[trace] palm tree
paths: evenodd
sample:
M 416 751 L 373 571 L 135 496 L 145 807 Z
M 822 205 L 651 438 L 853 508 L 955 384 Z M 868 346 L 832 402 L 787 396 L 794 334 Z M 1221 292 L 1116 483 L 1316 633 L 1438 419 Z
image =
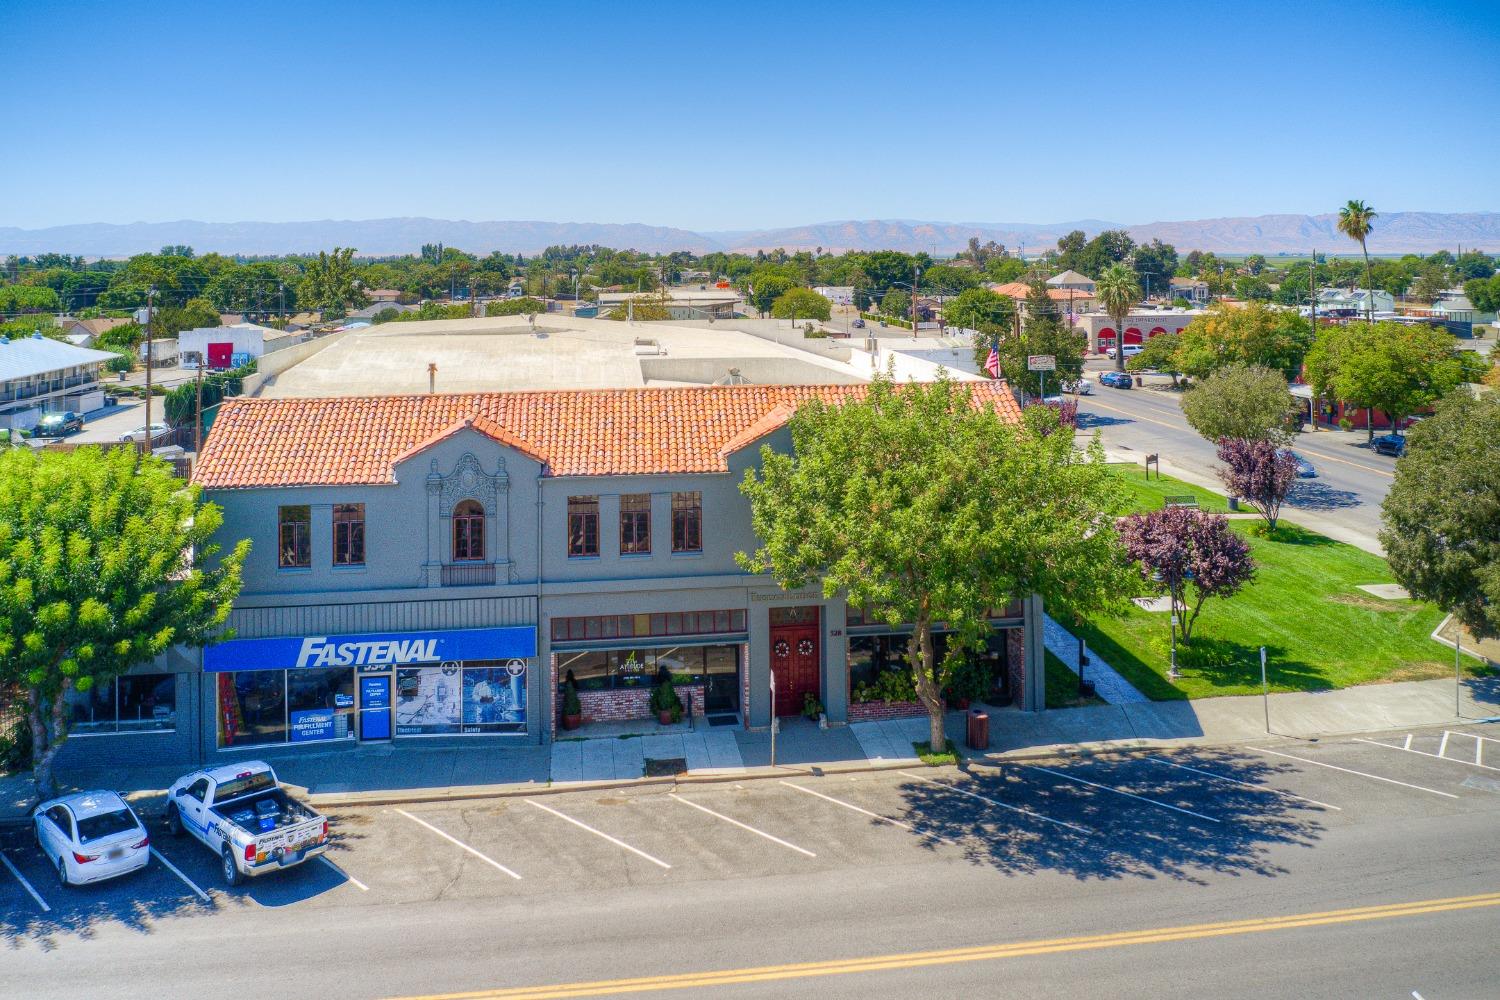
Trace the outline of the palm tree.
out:
M 1338 230 L 1359 243 L 1365 259 L 1367 307 L 1367 322 L 1373 322 L 1373 288 L 1371 266 L 1366 241 L 1377 213 L 1361 200 L 1350 200 L 1340 209 L 1337 226 Z
M 1116 340 L 1116 370 L 1125 371 L 1124 332 L 1124 323 L 1130 312 L 1140 299 L 1141 291 L 1134 271 L 1124 264 L 1116 263 L 1108 268 L 1096 283 L 1095 295 L 1115 324 Z

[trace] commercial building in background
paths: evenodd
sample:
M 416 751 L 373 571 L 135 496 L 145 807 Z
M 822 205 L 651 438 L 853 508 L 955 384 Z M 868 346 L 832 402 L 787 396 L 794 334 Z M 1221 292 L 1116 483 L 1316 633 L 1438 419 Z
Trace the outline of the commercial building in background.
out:
M 1144 309 L 1131 312 L 1122 325 L 1125 345 L 1141 344 L 1151 337 L 1166 333 L 1178 333 L 1194 319 L 1204 314 L 1203 310 L 1156 310 Z M 1073 326 L 1087 334 L 1090 353 L 1100 353 L 1115 345 L 1117 338 L 1114 319 L 1106 313 L 1090 312 L 1077 317 Z
M 229 620 L 237 638 L 201 652 L 179 651 L 75 702 L 73 738 L 64 749 L 75 762 L 149 753 L 159 760 L 348 749 L 371 743 L 430 746 L 436 740 L 536 743 L 552 739 L 559 720 L 560 686 L 571 674 L 579 689 L 586 724 L 646 718 L 652 678 L 666 669 L 698 724 L 765 727 L 774 715 L 799 715 L 808 696 L 817 697 L 832 723 L 922 712 L 920 705 L 878 701 L 880 674 L 905 667 L 906 629 L 877 623 L 815 585 L 792 593 L 738 567 L 733 555 L 756 547 L 748 504 L 737 486 L 764 446 L 790 449 L 789 418 L 800 401 L 857 399 L 864 385 L 744 385 L 342 398 L 233 399 L 224 403 L 194 474 L 207 499 L 224 508 L 224 541 L 252 540 L 243 589 Z M 994 611 L 994 638 L 981 658 L 990 671 L 995 695 L 1035 709 L 1042 705 L 1040 602 L 1034 598 Z M 974 393 L 1013 420 L 1020 412 L 1005 383 L 976 384 Z
M 853 286 L 815 286 L 813 291 L 829 300 L 831 304 L 842 306 L 852 306 L 854 302 L 854 294 L 855 290 Z
M 659 296 L 665 296 L 669 319 L 677 321 L 717 319 L 727 319 L 733 317 L 743 304 L 743 298 L 733 289 L 712 288 L 706 286 L 676 287 L 648 293 L 621 291 L 600 291 L 597 296 L 598 313 L 603 316 L 618 307 L 624 307 L 631 300 L 643 297 L 654 301 Z
M 73 411 L 84 415 L 104 406 L 104 394 L 99 377 L 102 364 L 116 357 L 114 353 L 85 348 L 49 338 L 37 332 L 16 340 L 0 335 L 0 428 L 12 430 L 31 430 L 49 412 Z M 37 322 L 51 326 L 52 317 L 43 317 Z
M 228 326 L 204 327 L 181 331 L 177 338 L 178 353 L 184 367 L 205 367 L 217 370 L 236 368 L 262 357 L 267 353 L 302 342 L 306 336 L 299 332 L 284 331 L 254 324 L 245 323 Z

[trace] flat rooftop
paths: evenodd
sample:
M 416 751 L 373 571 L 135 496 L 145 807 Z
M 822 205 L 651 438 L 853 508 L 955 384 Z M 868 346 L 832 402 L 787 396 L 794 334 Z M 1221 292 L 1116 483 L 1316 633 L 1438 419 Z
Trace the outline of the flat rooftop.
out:
M 855 384 L 869 381 L 869 373 L 847 362 L 848 351 L 837 342 L 812 341 L 806 350 L 722 326 L 677 326 L 667 323 L 630 323 L 547 314 L 538 316 L 534 329 L 524 316 L 393 323 L 349 331 L 318 352 L 268 379 L 257 395 L 270 398 L 422 394 L 429 393 L 428 365 L 435 364 L 437 393 L 709 385 L 738 368 L 740 378 L 753 384 Z

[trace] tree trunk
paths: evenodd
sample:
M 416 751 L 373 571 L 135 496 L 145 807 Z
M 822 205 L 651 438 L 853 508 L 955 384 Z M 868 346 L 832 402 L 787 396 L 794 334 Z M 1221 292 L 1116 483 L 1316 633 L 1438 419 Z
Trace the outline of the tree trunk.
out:
M 32 690 L 30 720 L 33 738 L 33 781 L 39 797 L 43 800 L 57 796 L 58 790 L 54 769 L 55 758 L 65 736 L 63 725 L 66 704 L 65 697 L 71 686 L 71 682 L 65 681 L 56 694 L 50 707 L 50 729 L 42 715 L 42 705 L 39 695 Z
M 921 619 L 916 624 L 909 646 L 909 653 L 913 663 L 918 699 L 927 710 L 929 716 L 930 732 L 929 745 L 933 753 L 941 753 L 946 749 L 947 741 L 944 724 L 944 709 L 938 677 L 938 666 L 936 662 L 930 622 Z
M 1116 325 L 1116 349 L 1115 366 L 1117 371 L 1125 372 L 1125 357 L 1124 350 L 1125 344 L 1124 323 L 1128 313 L 1124 316 L 1112 317 Z

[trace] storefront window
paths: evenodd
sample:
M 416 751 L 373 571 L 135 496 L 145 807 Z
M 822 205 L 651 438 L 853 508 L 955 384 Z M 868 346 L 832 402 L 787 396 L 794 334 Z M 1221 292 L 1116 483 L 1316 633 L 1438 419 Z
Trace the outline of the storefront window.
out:
M 286 670 L 226 672 L 218 674 L 218 743 L 220 747 L 252 746 L 287 742 L 286 687 Z
M 116 731 L 117 721 L 113 681 L 93 685 L 88 691 L 70 690 L 66 696 L 69 729 L 72 733 L 81 734 Z
M 120 731 L 171 730 L 175 728 L 175 675 L 169 674 L 124 675 L 117 680 L 118 724 Z
M 633 689 L 651 686 L 662 666 L 670 670 L 675 684 L 701 684 L 710 673 L 737 676 L 740 646 L 735 645 L 714 646 L 669 646 L 621 650 L 592 650 L 559 654 L 559 682 L 564 681 L 570 670 L 580 691 Z
M 153 731 L 169 731 L 175 729 L 175 675 L 169 674 L 124 675 L 116 680 L 94 684 L 88 692 L 70 691 L 67 698 L 69 732 L 80 735 L 103 733 Z
M 300 669 L 287 672 L 288 723 L 290 742 L 308 742 L 351 737 L 354 706 L 354 671 L 347 668 L 325 669 Z
M 441 735 L 464 733 L 524 733 L 526 729 L 526 661 L 473 661 L 400 669 L 396 670 L 396 736 Z

